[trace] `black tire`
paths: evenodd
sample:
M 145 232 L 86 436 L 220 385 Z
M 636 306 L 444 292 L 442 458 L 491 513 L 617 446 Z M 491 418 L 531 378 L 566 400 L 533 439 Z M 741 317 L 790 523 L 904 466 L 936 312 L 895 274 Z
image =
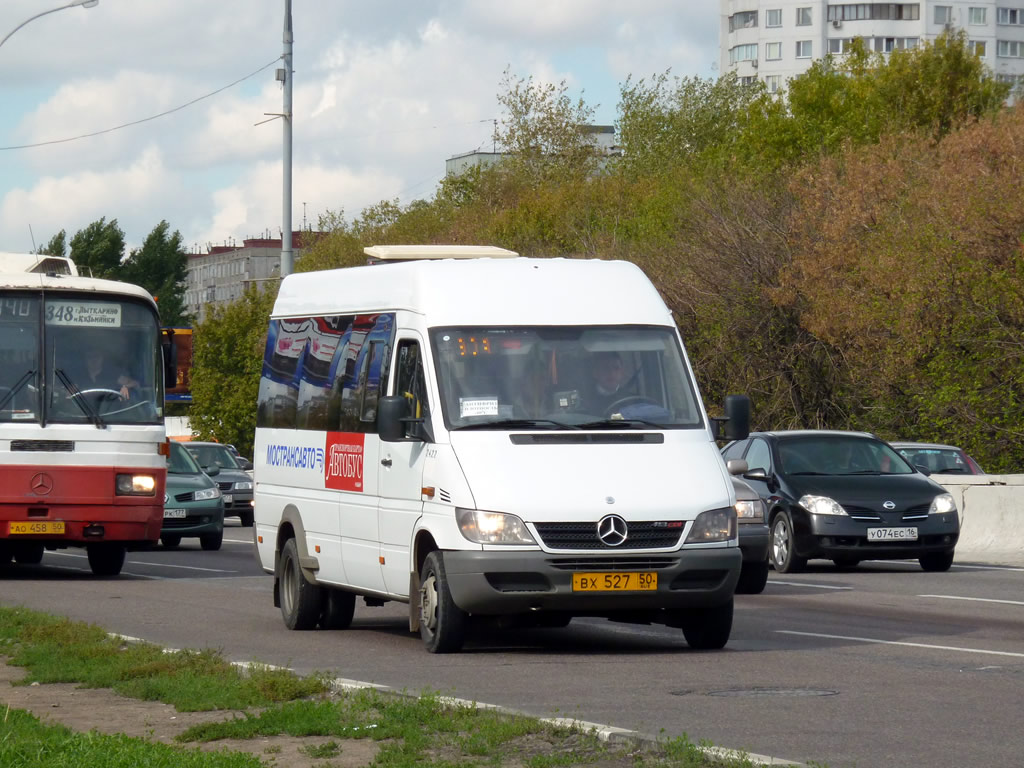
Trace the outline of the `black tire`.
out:
M 687 612 L 682 629 L 685 638 L 689 646 L 695 650 L 717 650 L 723 648 L 728 642 L 731 632 L 734 602 L 731 598 L 727 603 L 716 606 L 693 609 Z
M 944 552 L 931 552 L 923 554 L 918 560 L 923 570 L 927 572 L 945 572 L 949 570 L 954 560 L 954 551 L 948 551 Z
M 833 558 L 833 562 L 836 568 L 840 570 L 850 570 L 856 568 L 860 562 L 860 558 L 846 557 Z
M 13 555 L 13 551 L 10 546 L 10 545 L 5 542 L 0 541 L 0 567 L 3 567 L 9 564 Z
M 297 547 L 294 537 L 287 540 L 281 552 L 279 563 L 279 597 L 281 612 L 285 625 L 292 630 L 310 630 L 315 628 L 319 620 L 321 611 L 321 590 L 319 586 L 311 583 L 307 580 L 300 567 Z
M 435 550 L 429 553 L 422 567 L 420 577 L 420 633 L 427 650 L 432 653 L 449 653 L 459 651 L 464 643 L 467 619 L 466 614 L 454 603 L 447 581 L 442 552 Z
M 160 540 L 164 548 L 169 549 L 173 549 L 179 546 L 182 538 L 182 536 L 174 534 L 164 534 L 166 535 L 161 535 Z
M 251 527 L 254 522 L 254 511 L 247 511 L 239 512 L 238 516 L 242 527 Z
M 737 594 L 760 594 L 765 588 L 768 578 L 768 573 L 769 569 L 767 560 L 756 563 L 743 563 L 740 577 L 735 590 Z
M 106 543 L 87 544 L 87 556 L 93 574 L 97 576 L 115 576 L 121 572 L 126 557 L 126 548 L 122 545 Z
M 797 556 L 795 552 L 795 538 L 791 520 L 787 512 L 780 512 L 773 520 L 771 525 L 770 554 L 772 564 L 778 573 L 796 573 L 803 570 L 807 562 L 806 558 Z
M 326 630 L 339 630 L 348 628 L 353 620 L 357 595 L 351 592 L 332 588 L 322 588 L 322 603 L 319 624 L 320 628 Z
M 223 538 L 223 530 L 222 530 L 215 533 L 203 534 L 199 536 L 201 548 L 205 551 L 216 551 L 221 549 Z
M 42 562 L 44 551 L 44 545 L 41 543 L 33 543 L 31 544 L 22 544 L 14 550 L 14 558 L 17 563 L 22 564 L 38 564 Z

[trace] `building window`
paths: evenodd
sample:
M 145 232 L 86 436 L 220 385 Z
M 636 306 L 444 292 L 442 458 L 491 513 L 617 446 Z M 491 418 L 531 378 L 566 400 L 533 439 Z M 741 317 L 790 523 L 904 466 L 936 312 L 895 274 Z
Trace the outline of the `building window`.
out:
M 827 40 L 828 48 L 829 54 L 842 55 L 849 53 L 852 43 L 852 39 L 848 38 L 831 38 Z
M 986 25 L 986 13 L 987 9 L 983 7 L 969 7 L 969 25 Z
M 897 4 L 893 3 L 860 3 L 856 4 L 830 5 L 827 9 L 827 21 L 880 20 L 916 20 L 920 18 L 920 3 Z
M 765 84 L 769 93 L 777 93 L 782 87 L 782 75 L 768 75 L 764 77 Z
M 775 60 L 780 60 L 782 57 L 782 43 L 780 42 L 765 43 L 765 58 L 770 61 Z
M 1024 42 L 1020 41 L 1013 41 L 999 40 L 997 43 L 997 56 L 1005 58 L 1024 58 Z
M 812 58 L 812 41 L 807 40 L 805 41 L 796 41 L 796 58 Z
M 1024 9 L 1018 8 L 997 8 L 997 23 L 1000 25 L 1024 25 Z
M 730 32 L 740 29 L 747 28 L 755 28 L 758 26 L 757 21 L 757 11 L 746 11 L 736 13 L 729 17 L 729 28 Z
M 941 25 L 952 23 L 952 6 L 940 5 L 934 6 L 934 23 Z
M 730 49 L 730 65 L 742 61 L 752 60 L 757 61 L 757 44 L 737 45 Z
M 808 26 L 812 24 L 812 7 L 798 7 L 796 10 L 796 26 Z
M 969 50 L 974 55 L 983 58 L 986 56 L 986 41 L 969 41 Z
M 740 85 L 746 87 L 753 86 L 757 81 L 757 76 L 744 76 L 739 78 Z
M 782 9 L 772 9 L 770 10 L 766 10 L 766 27 L 782 27 Z

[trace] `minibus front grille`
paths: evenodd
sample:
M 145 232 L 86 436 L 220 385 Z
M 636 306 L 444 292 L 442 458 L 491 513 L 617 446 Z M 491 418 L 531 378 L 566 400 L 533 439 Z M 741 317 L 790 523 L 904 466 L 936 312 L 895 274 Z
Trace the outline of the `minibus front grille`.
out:
M 677 558 L 671 557 L 639 557 L 587 558 L 555 558 L 547 561 L 552 568 L 567 571 L 635 571 L 639 570 L 646 571 L 670 568 L 677 564 Z
M 599 538 L 597 523 L 561 522 L 559 523 L 535 523 L 535 527 L 544 545 L 552 549 L 587 550 L 619 550 L 672 548 L 677 546 L 685 526 L 681 523 L 676 527 L 669 527 L 663 522 L 629 522 L 627 532 L 626 540 L 616 547 L 611 547 Z
M 69 440 L 12 440 L 11 447 L 11 451 L 40 452 L 74 452 L 74 442 Z

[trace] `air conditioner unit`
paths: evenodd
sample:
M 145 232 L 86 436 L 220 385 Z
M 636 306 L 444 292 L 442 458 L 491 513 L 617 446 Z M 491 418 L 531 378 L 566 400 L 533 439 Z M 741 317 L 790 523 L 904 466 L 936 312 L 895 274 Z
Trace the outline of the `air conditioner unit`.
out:
M 834 19 L 832 23 L 833 28 L 839 29 L 842 25 L 842 21 L 838 19 Z
M 953 30 L 954 26 L 951 22 L 946 22 L 943 26 L 945 31 L 949 32 Z
M 756 69 L 758 66 L 758 60 L 754 59 L 755 60 L 750 60 L 750 63 L 752 67 Z

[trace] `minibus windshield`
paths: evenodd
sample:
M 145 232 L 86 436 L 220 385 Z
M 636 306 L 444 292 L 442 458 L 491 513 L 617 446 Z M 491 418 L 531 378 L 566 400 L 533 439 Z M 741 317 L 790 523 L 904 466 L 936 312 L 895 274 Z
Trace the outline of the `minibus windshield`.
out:
M 432 329 L 431 336 L 444 419 L 448 429 L 557 429 L 702 428 L 704 419 L 674 328 L 654 326 L 627 326 L 575 327 L 517 326 L 513 327 L 449 327 Z

